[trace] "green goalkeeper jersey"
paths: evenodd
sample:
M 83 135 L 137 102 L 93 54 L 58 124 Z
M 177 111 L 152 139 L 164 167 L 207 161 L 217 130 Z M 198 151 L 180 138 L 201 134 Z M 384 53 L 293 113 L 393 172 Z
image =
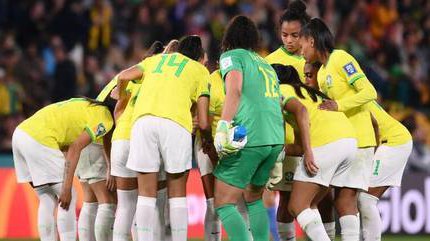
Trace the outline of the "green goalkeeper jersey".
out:
M 242 125 L 246 127 L 248 140 L 247 147 L 270 145 L 284 144 L 284 131 L 283 118 L 280 103 L 279 83 L 276 73 L 269 63 L 256 53 L 243 49 L 235 49 L 223 53 L 220 58 L 220 68 L 222 76 L 224 80 L 227 73 L 233 70 L 241 72 L 243 77 L 242 93 L 238 110 L 233 120 L 235 125 Z

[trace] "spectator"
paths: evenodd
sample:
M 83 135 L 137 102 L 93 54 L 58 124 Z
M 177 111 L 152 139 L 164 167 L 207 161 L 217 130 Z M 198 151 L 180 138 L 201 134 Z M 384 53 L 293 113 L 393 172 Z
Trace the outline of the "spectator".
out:
M 112 26 L 112 18 L 113 14 L 110 4 L 105 0 L 95 0 L 88 12 L 90 22 L 90 26 L 88 34 L 88 46 L 89 51 L 99 54 L 103 55 L 110 46 L 111 42 Z
M 77 78 L 76 69 L 74 63 L 70 60 L 64 47 L 61 43 L 53 46 L 56 64 L 54 74 L 54 79 L 52 95 L 52 102 L 56 102 L 68 99 L 76 96 L 77 92 Z

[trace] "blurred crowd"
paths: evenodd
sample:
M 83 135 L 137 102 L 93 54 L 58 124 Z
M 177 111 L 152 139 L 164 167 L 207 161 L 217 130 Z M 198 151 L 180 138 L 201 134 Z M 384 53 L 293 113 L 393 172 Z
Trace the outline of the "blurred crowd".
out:
M 0 0 L 0 150 L 10 151 L 12 133 L 18 123 L 45 105 L 80 95 L 94 97 L 109 80 L 120 70 L 139 62 L 153 41 L 158 40 L 166 43 L 173 38 L 179 38 L 186 34 L 199 34 L 208 53 L 210 70 L 216 69 L 220 43 L 225 26 L 235 14 L 249 15 L 258 25 L 262 37 L 261 54 L 265 55 L 279 47 L 278 18 L 289 1 L 275 0 L 129 0 Z M 310 16 L 323 18 L 336 36 L 337 47 L 345 49 L 355 56 L 378 91 L 381 100 L 395 117 L 403 121 L 413 134 L 415 147 L 410 163 L 410 169 L 430 171 L 430 126 L 429 122 L 430 104 L 430 0 L 307 0 L 307 10 Z

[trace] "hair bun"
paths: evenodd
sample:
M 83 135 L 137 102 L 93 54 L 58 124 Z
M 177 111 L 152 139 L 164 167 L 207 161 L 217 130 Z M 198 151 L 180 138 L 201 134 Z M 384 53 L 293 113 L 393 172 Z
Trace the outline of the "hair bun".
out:
M 290 2 L 288 6 L 288 9 L 293 12 L 298 13 L 296 14 L 302 15 L 306 14 L 306 6 L 304 2 L 300 0 L 297 0 Z

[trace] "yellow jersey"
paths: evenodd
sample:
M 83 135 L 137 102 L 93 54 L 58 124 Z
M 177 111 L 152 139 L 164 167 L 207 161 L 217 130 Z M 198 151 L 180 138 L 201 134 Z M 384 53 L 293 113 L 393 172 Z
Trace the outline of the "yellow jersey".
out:
M 280 91 L 285 99 L 284 103 L 287 103 L 290 99 L 294 98 L 301 102 L 306 108 L 309 114 L 310 128 L 310 134 L 311 146 L 314 147 L 322 146 L 329 143 L 345 138 L 356 138 L 355 129 L 343 112 L 339 112 L 322 110 L 318 109 L 319 104 L 323 102 L 319 97 L 316 103 L 314 102 L 305 88 L 301 88 L 301 92 L 305 98 L 300 98 L 296 93 L 293 87 L 289 85 L 283 84 L 280 87 Z M 289 113 L 286 118 L 293 121 L 293 128 L 297 128 L 297 124 Z
M 192 103 L 195 103 L 200 96 L 209 96 L 208 84 L 210 76 L 209 71 L 201 64 L 179 53 L 171 54 L 160 54 L 145 59 L 136 66 L 144 72 L 144 78 L 141 78 L 143 91 L 138 95 L 133 114 L 132 122 L 145 115 L 151 115 L 169 119 L 177 123 L 182 126 L 190 132 L 192 132 L 192 118 L 190 110 Z
M 363 105 L 377 98 L 376 91 L 363 72 L 354 57 L 342 50 L 334 50 L 330 55 L 326 65 L 321 66 L 318 72 L 317 78 L 319 86 L 323 92 L 330 98 L 336 101 L 338 105 L 338 111 L 343 111 L 355 128 L 357 135 L 358 143 L 358 147 L 368 147 L 376 145 L 376 141 L 369 111 L 366 110 Z
M 299 55 L 295 55 L 287 51 L 287 49 L 283 46 L 282 46 L 278 48 L 278 49 L 267 56 L 264 58 L 271 64 L 277 64 L 290 65 L 294 67 L 298 73 L 301 81 L 304 83 L 305 80 L 304 75 L 304 68 L 306 61 L 303 57 Z M 287 123 L 286 123 L 285 127 L 286 131 L 285 138 L 285 142 L 286 144 L 290 144 L 294 143 L 294 131 L 291 125 Z
M 140 91 L 140 89 L 141 85 L 133 82 L 129 82 L 126 91 L 131 93 L 131 95 L 129 100 L 123 112 L 120 117 L 116 120 L 116 126 L 114 131 L 113 132 L 112 136 L 112 140 L 128 140 L 130 139 L 132 124 L 132 117 L 137 97 Z
M 213 120 L 211 128 L 212 128 L 212 133 L 213 137 L 215 137 L 217 125 L 218 122 L 221 118 L 223 107 L 225 97 L 224 84 L 219 70 L 215 70 L 210 76 L 209 84 L 210 96 L 209 114 L 213 116 Z
M 112 90 L 116 87 L 117 83 L 117 76 L 115 76 L 102 90 L 96 98 L 97 101 L 103 102 L 109 95 Z
M 378 125 L 380 139 L 379 137 L 380 146 L 381 145 L 395 146 L 404 144 L 412 140 L 412 136 L 405 126 L 404 126 L 399 122 L 387 113 L 376 101 L 372 101 L 365 105 L 366 109 L 371 112 L 372 115 L 376 121 Z
M 270 64 L 275 64 L 290 65 L 294 67 L 297 71 L 299 75 L 301 81 L 304 83 L 305 80 L 304 75 L 304 68 L 306 61 L 302 56 L 293 54 L 287 51 L 284 46 L 282 46 L 264 58 Z
M 17 127 L 25 132 L 41 144 L 54 149 L 63 149 L 71 144 L 85 131 L 89 134 L 93 142 L 97 141 L 112 129 L 113 125 L 113 119 L 111 114 L 108 109 L 104 106 L 92 104 L 83 98 L 73 98 L 68 100 L 56 103 L 46 106 L 24 121 Z

